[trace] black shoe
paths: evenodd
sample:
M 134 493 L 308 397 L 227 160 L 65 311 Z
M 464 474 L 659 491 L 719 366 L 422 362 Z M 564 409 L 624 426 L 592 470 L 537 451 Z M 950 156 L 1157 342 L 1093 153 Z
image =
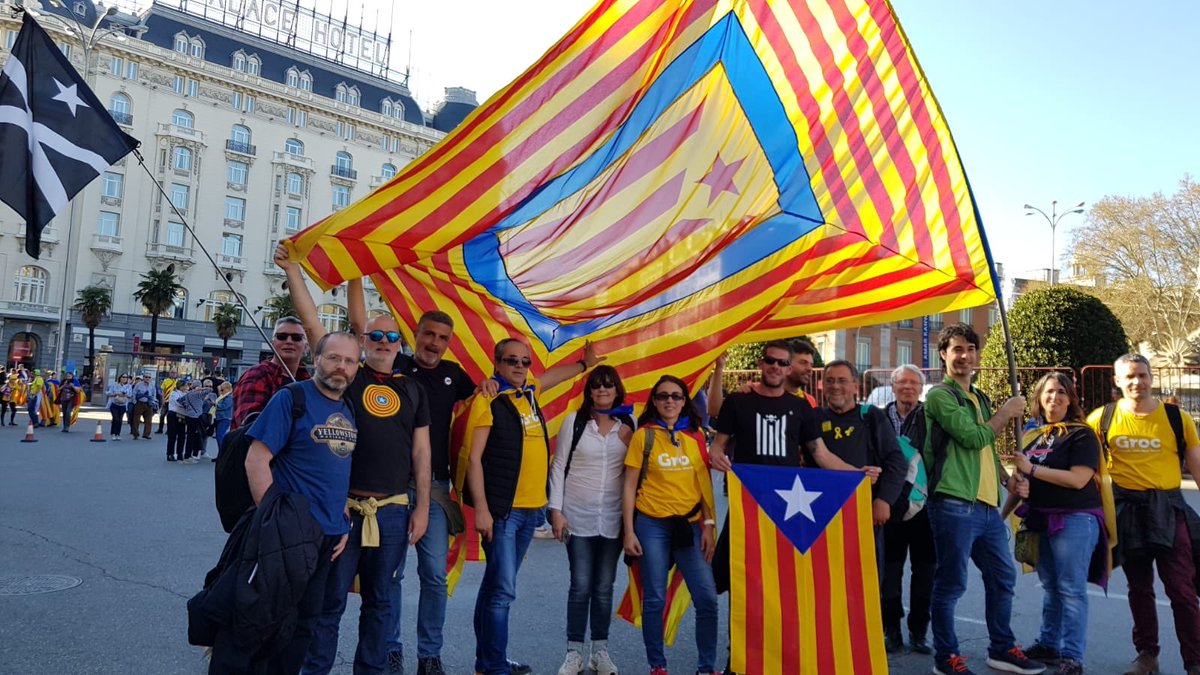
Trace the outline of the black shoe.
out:
M 959 655 L 951 655 L 945 659 L 936 660 L 934 667 L 932 672 L 936 675 L 976 675 L 968 668 L 965 658 Z
M 904 653 L 904 642 L 903 637 L 899 629 L 885 629 L 885 651 L 890 654 Z
M 388 668 L 388 673 L 397 673 L 402 675 L 404 671 L 402 653 L 397 651 L 389 651 L 387 656 Z
M 178 460 L 173 456 L 168 456 L 167 459 L 168 462 L 174 462 Z
M 510 675 L 529 675 L 532 671 L 531 666 L 517 662 L 509 659 L 507 662 L 508 663 Z
M 417 675 L 447 675 L 442 663 L 440 657 L 429 657 L 427 658 L 418 658 L 418 664 Z
M 1045 671 L 1046 667 L 1042 663 L 1027 658 L 1022 649 L 1016 646 L 1008 651 L 997 655 L 989 655 L 985 663 L 992 669 L 1007 672 L 1017 673 L 1021 675 L 1037 675 Z
M 1044 664 L 1055 665 L 1061 660 L 1061 655 L 1059 651 L 1051 647 L 1046 646 L 1039 643 L 1036 643 L 1024 652 L 1026 657 Z
M 915 654 L 929 655 L 933 653 L 932 649 L 924 635 L 918 636 L 910 634 L 910 643 L 909 647 L 911 652 Z

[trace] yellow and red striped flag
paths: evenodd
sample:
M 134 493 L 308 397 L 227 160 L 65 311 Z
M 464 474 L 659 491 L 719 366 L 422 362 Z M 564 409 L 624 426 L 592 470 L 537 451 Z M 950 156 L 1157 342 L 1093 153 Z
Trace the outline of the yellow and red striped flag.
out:
M 883 641 L 869 481 L 861 473 L 736 464 L 728 475 L 731 573 L 730 619 L 732 671 L 749 674 L 794 673 L 803 675 L 886 674 L 888 669 Z
M 986 242 L 950 131 L 889 4 L 884 0 L 602 0 L 537 62 L 468 117 L 457 129 L 375 191 L 286 242 L 318 282 L 326 287 L 369 274 L 409 337 L 421 312 L 436 308 L 450 313 L 458 329 L 449 354 L 478 379 L 492 372 L 491 347 L 502 337 L 523 336 L 531 343 L 534 372 L 576 359 L 588 339 L 621 370 L 628 391 L 638 400 L 664 370 L 695 382 L 723 348 L 736 341 L 786 337 L 809 331 L 890 321 L 989 303 L 995 299 Z M 544 392 L 543 409 L 554 420 L 580 390 L 570 381 Z
M 665 646 L 673 646 L 683 617 L 691 603 L 691 597 L 683 578 L 674 565 L 668 570 L 667 587 L 662 620 L 664 628 L 663 635 Z M 639 565 L 635 563 L 628 567 L 628 583 L 615 615 L 640 628 L 642 624 L 642 585 Z

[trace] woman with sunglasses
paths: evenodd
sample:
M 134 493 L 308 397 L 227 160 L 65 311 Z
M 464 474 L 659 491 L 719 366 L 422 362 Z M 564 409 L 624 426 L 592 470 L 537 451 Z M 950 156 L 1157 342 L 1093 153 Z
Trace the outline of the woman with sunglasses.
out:
M 586 379 L 580 410 L 567 414 L 560 428 L 549 481 L 549 518 L 556 538 L 566 543 L 571 579 L 567 605 L 567 653 L 558 675 L 578 675 L 586 667 L 600 675 L 616 675 L 617 670 L 608 654 L 607 641 L 612 611 L 613 585 L 622 548 L 621 527 L 624 462 L 633 430 L 632 407 L 624 405 L 625 389 L 616 370 L 612 366 L 600 365 Z M 590 611 L 591 659 L 584 658 L 584 641 Z
M 624 550 L 627 556 L 638 559 L 642 583 L 642 633 L 651 675 L 667 675 L 663 642 L 663 613 L 669 568 L 674 564 L 683 576 L 697 612 L 695 632 L 699 673 L 714 673 L 717 642 L 717 595 L 710 565 L 715 547 L 714 499 L 704 436 L 699 427 L 700 415 L 683 380 L 665 374 L 652 389 L 649 403 L 638 420 L 641 430 L 633 435 L 625 460 L 626 470 L 623 494 Z

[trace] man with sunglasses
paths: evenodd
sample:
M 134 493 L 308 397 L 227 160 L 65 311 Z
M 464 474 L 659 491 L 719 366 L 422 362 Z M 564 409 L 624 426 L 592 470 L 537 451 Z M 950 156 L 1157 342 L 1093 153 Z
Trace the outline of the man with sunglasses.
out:
M 536 397 L 541 390 L 581 375 L 605 358 L 597 357 L 591 344 L 585 344 L 583 359 L 547 370 L 539 381 L 528 374 L 532 361 L 529 347 L 519 339 L 503 339 L 494 348 L 495 376 L 500 392 L 494 396 L 478 396 L 473 400 L 468 415 L 466 433 L 470 449 L 465 500 L 475 508 L 474 528 L 480 533 L 487 564 L 475 604 L 474 625 L 477 640 L 475 672 L 487 675 L 518 675 L 531 672 L 530 666 L 507 660 L 509 607 L 516 597 L 516 576 L 548 500 L 547 487 L 550 447 L 544 418 Z
M 392 581 L 404 564 L 408 545 L 421 541 L 428 522 L 430 488 L 430 415 L 426 392 L 415 380 L 392 370 L 402 339 L 397 322 L 388 314 L 368 320 L 360 337 L 360 348 L 366 356 L 344 394 L 355 410 L 358 439 L 352 462 L 347 504 L 352 520 L 346 548 L 330 575 L 327 588 L 328 597 L 338 601 L 328 604 L 317 623 L 302 672 L 320 674 L 330 672 L 337 656 L 339 628 L 348 593 L 357 575 L 362 600 L 354 671 L 380 673 L 388 669 L 388 644 L 399 608 L 393 608 Z M 276 261 L 285 272 L 293 304 L 309 331 L 318 339 L 325 333 L 314 302 L 299 267 L 282 248 L 276 252 Z M 362 302 L 361 281 L 354 281 L 347 295 L 353 305 Z M 410 500 L 409 483 L 415 483 L 415 499 Z
M 261 412 L 275 393 L 294 379 L 299 382 L 310 378 L 309 371 L 300 363 L 309 345 L 302 321 L 294 317 L 288 316 L 278 319 L 275 323 L 272 341 L 275 353 L 273 357 L 247 370 L 237 381 L 234 391 L 234 408 L 231 429 L 240 427 L 252 413 Z

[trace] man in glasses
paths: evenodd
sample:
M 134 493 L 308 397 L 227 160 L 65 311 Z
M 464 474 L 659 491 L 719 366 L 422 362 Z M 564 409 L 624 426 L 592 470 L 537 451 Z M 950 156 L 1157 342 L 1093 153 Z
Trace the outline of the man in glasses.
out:
M 392 580 L 404 563 L 408 545 L 420 542 L 426 530 L 429 511 L 430 480 L 430 414 L 427 395 L 416 380 L 392 369 L 402 343 L 399 327 L 390 315 L 380 315 L 368 321 L 358 340 L 365 358 L 344 394 L 355 410 L 358 438 L 351 468 L 347 505 L 352 519 L 348 545 L 332 571 L 327 584 L 327 597 L 333 599 L 318 621 L 305 660 L 303 673 L 329 673 L 337 657 L 339 628 L 348 593 L 357 575 L 362 599 L 354 671 L 381 673 L 388 669 L 388 644 L 399 608 L 392 608 Z M 318 339 L 326 333 L 300 269 L 281 247 L 276 253 L 276 261 L 285 272 L 294 306 L 311 334 Z M 351 305 L 362 303 L 361 281 L 354 281 L 348 293 Z M 416 484 L 414 499 L 410 500 L 410 483 Z
M 487 675 L 518 675 L 531 672 L 529 666 L 507 660 L 509 607 L 516 597 L 516 576 L 547 502 L 547 483 L 550 447 L 545 421 L 536 397 L 541 390 L 581 375 L 601 361 L 589 342 L 584 348 L 583 359 L 547 370 L 540 381 L 529 376 L 532 361 L 529 347 L 519 339 L 503 339 L 494 348 L 495 372 L 493 378 L 499 386 L 498 395 L 476 397 L 469 409 L 466 434 L 470 449 L 465 499 L 475 510 L 474 528 L 480 533 L 486 558 L 486 568 L 476 601 L 474 623 L 477 642 L 475 672 Z
M 272 339 L 275 354 L 272 358 L 249 369 L 238 379 L 234 391 L 234 408 L 231 429 L 242 425 L 249 415 L 263 410 L 270 399 L 276 392 L 293 379 L 300 381 L 308 379 L 311 375 L 300 362 L 307 350 L 308 342 L 302 322 L 297 318 L 289 316 L 278 319 L 275 323 Z

